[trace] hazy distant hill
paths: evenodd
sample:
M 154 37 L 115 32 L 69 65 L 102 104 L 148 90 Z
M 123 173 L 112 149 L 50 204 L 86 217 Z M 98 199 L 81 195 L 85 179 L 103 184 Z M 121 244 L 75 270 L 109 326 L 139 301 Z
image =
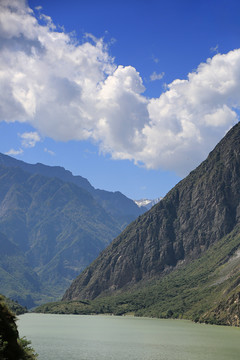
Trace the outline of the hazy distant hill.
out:
M 73 279 L 119 234 L 126 223 L 141 213 L 136 204 L 120 193 L 111 193 L 94 189 L 87 181 L 79 176 L 75 177 L 69 172 L 61 168 L 49 167 L 41 164 L 33 165 L 18 161 L 5 155 L 0 155 L 0 232 L 5 235 L 0 235 L 1 249 L 0 270 L 1 274 L 0 289 L 3 294 L 18 300 L 22 304 L 32 306 L 34 302 L 40 302 L 44 300 L 55 299 L 61 295 Z
M 207 159 L 194 171 L 171 190 L 159 203 L 128 226 L 72 284 L 65 294 L 63 300 L 92 299 L 110 294 L 121 298 L 121 307 L 123 313 L 134 307 L 141 314 L 147 315 L 151 314 L 155 315 L 167 314 L 168 306 L 173 307 L 167 317 L 174 316 L 174 305 L 178 310 L 178 314 L 185 314 L 196 306 L 196 312 L 203 318 L 208 319 L 213 317 L 228 324 L 228 320 L 223 320 L 223 312 L 227 309 L 233 313 L 229 323 L 239 322 L 239 311 L 235 310 L 239 307 L 240 291 L 239 287 L 240 281 L 240 230 L 240 122 L 229 131 L 229 132 L 209 155 Z M 107 306 L 111 303 L 110 297 L 106 302 Z M 202 313 L 208 310 L 210 315 Z M 195 305 L 200 301 L 199 308 Z
M 74 176 L 70 171 L 63 168 L 59 166 L 50 166 L 39 163 L 35 164 L 29 164 L 6 155 L 0 153 L 0 165 L 7 167 L 16 168 L 20 168 L 23 170 L 32 174 L 37 174 L 52 178 L 57 178 L 65 182 L 72 183 L 83 189 L 87 191 L 97 200 L 98 204 L 102 206 L 106 212 L 112 215 L 122 229 L 128 224 L 132 221 L 138 216 L 147 210 L 144 208 L 140 209 L 135 203 L 134 201 L 128 198 L 119 191 L 113 192 L 97 189 L 92 186 L 87 179 L 80 176 Z
M 7 238 L 4 234 L 0 233 L 0 249 L 1 254 L 0 261 L 0 289 L 11 298 L 22 301 L 30 307 L 34 305 L 32 298 L 30 294 L 39 293 L 40 291 L 40 284 L 39 279 L 37 275 L 30 266 L 24 251 L 19 247 Z

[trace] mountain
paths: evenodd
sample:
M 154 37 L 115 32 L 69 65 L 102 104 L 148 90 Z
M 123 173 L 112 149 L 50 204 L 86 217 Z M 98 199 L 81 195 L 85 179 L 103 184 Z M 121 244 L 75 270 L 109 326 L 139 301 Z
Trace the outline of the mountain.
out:
M 238 122 L 227 134 L 209 155 L 207 159 L 196 169 L 180 182 L 155 206 L 132 223 L 100 254 L 98 258 L 79 275 L 65 293 L 63 300 L 93 299 L 105 296 L 131 293 L 135 290 L 143 291 L 156 281 L 161 282 L 156 285 L 160 292 L 165 278 L 178 275 L 180 270 L 184 272 L 191 268 L 189 275 L 196 274 L 195 283 L 200 279 L 206 279 L 209 274 L 224 268 L 232 256 L 239 260 L 238 252 L 240 245 L 239 227 L 240 221 L 240 125 Z M 238 260 L 236 260 L 235 269 L 237 273 L 232 273 L 233 267 L 226 267 L 226 278 L 222 275 L 219 285 L 222 290 L 226 279 L 230 288 L 226 287 L 227 294 L 233 293 L 233 298 L 228 301 L 233 303 L 238 294 L 240 274 Z M 208 255 L 212 248 L 218 245 L 227 240 L 229 235 L 231 242 L 225 246 L 222 255 L 222 259 L 217 259 L 215 268 L 211 268 L 208 273 L 200 274 L 197 269 L 201 264 L 201 260 L 206 255 L 208 260 L 203 270 L 211 266 L 211 259 L 215 253 Z M 174 298 L 175 289 L 171 288 L 170 298 Z M 187 291 L 191 291 L 191 286 L 196 285 L 188 282 Z M 225 299 L 223 304 L 218 306 L 227 307 Z M 164 302 L 170 302 L 163 295 Z M 189 281 L 185 277 L 180 281 Z M 234 282 L 229 285 L 229 280 Z M 214 304 L 212 299 L 212 308 Z
M 128 224 L 141 214 L 147 210 L 145 208 L 141 209 L 136 205 L 134 201 L 128 198 L 119 191 L 111 192 L 94 188 L 87 179 L 80 176 L 74 176 L 70 171 L 58 166 L 48 166 L 40 163 L 34 164 L 29 164 L 0 153 L 0 165 L 10 168 L 19 168 L 29 173 L 42 175 L 51 178 L 57 178 L 65 182 L 74 184 L 90 193 L 100 206 L 116 220 L 122 230 Z
M 0 264 L 0 287 L 1 291 L 8 295 L 9 297 L 22 302 L 29 307 L 33 307 L 34 303 L 30 294 L 32 294 L 40 292 L 40 284 L 38 276 L 30 266 L 25 255 L 24 251 L 7 238 L 4 234 L 0 233 L 0 247 L 1 251 Z
M 93 300 L 81 300 L 63 301 L 46 304 L 36 308 L 34 312 L 64 314 L 96 314 L 111 313 L 115 315 L 132 314 L 138 316 L 168 318 L 184 318 L 193 320 L 196 322 L 203 322 L 212 324 L 225 325 L 240 326 L 240 315 L 239 311 L 240 301 L 240 258 L 239 254 L 240 232 L 239 225 L 232 232 L 212 246 L 197 259 L 179 266 L 174 270 L 162 277 L 156 278 L 151 281 L 140 282 L 124 291 L 116 292 L 110 296 L 103 297 L 99 296 Z
M 160 198 L 152 199 L 154 200 L 146 199 L 134 200 L 134 201 L 138 206 L 138 207 L 147 209 L 148 210 L 155 205 L 161 200 L 162 200 L 162 197 L 158 197 Z
M 90 263 L 95 259 L 98 255 L 121 231 L 124 226 L 133 218 L 141 213 L 136 204 L 119 192 L 113 193 L 94 189 L 87 180 L 74 175 L 62 168 L 50 167 L 40 164 L 32 165 L 21 162 L 5 155 L 0 155 L 0 241 L 1 249 L 0 270 L 1 276 L 0 287 L 3 294 L 16 300 L 23 305 L 30 307 L 47 300 L 59 298 L 77 275 Z

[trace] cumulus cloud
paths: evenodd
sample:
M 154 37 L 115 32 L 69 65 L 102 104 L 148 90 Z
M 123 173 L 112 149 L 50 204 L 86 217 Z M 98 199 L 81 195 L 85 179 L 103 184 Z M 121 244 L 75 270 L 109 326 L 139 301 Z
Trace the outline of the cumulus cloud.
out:
M 164 77 L 165 73 L 164 72 L 160 73 L 159 74 L 154 71 L 150 76 L 150 80 L 153 81 L 160 80 Z
M 21 141 L 22 146 L 26 148 L 30 148 L 35 147 L 36 143 L 40 141 L 41 139 L 38 133 L 36 132 L 27 132 L 18 135 L 20 136 L 22 140 Z
M 111 154 L 114 159 L 128 159 L 148 168 L 161 168 L 176 171 L 179 175 L 184 175 L 199 163 L 232 125 L 238 121 L 237 111 L 240 105 L 240 48 L 225 54 L 218 54 L 199 65 L 196 71 L 189 73 L 188 78 L 183 80 L 177 79 L 167 86 L 166 90 L 159 98 L 151 99 L 144 96 L 145 89 L 140 75 L 133 66 L 117 66 L 108 52 L 108 48 L 104 41 L 88 34 L 86 38 L 80 42 L 54 25 L 51 18 L 41 13 L 40 7 L 36 16 L 24 0 L 1 0 L 0 5 L 0 120 L 8 122 L 16 121 L 29 123 L 35 128 L 39 138 L 25 139 L 28 145 L 36 143 L 40 137 L 47 136 L 60 141 L 93 139 L 99 145 L 100 151 Z M 155 80 L 161 75 L 155 73 Z

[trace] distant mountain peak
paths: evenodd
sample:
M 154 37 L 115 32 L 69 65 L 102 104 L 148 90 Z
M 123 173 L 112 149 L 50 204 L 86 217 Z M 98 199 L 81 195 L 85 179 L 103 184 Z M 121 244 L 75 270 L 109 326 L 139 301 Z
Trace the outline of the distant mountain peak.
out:
M 150 200 L 151 199 L 146 199 L 146 198 L 138 200 L 134 200 L 134 201 L 138 206 L 140 208 L 144 207 L 149 210 L 150 208 L 156 204 L 161 200 L 162 200 L 162 197 L 158 197 L 158 198 Z

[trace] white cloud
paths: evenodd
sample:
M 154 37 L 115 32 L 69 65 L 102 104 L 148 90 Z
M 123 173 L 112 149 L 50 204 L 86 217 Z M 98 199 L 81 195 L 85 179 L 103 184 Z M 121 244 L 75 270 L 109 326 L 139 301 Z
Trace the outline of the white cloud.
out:
M 159 74 L 154 71 L 150 76 L 150 80 L 153 81 L 160 80 L 164 77 L 165 73 L 164 72 L 160 73 Z
M 35 147 L 36 143 L 40 141 L 41 139 L 38 133 L 36 132 L 28 132 L 21 134 L 18 135 L 20 136 L 22 140 L 21 141 L 22 146 L 26 148 L 31 148 Z
M 52 156 L 55 156 L 56 155 L 55 152 L 46 148 L 44 148 L 44 152 L 46 152 Z
M 143 95 L 145 89 L 139 73 L 131 66 L 117 66 L 102 39 L 97 39 L 88 33 L 85 42 L 78 43 L 74 37 L 57 29 L 50 18 L 42 14 L 40 25 L 32 10 L 21 0 L 1 0 L 0 5 L 0 120 L 27 122 L 36 129 L 39 139 L 27 137 L 23 138 L 26 146 L 34 146 L 44 135 L 61 141 L 93 139 L 99 144 L 100 151 L 110 153 L 114 159 L 129 159 L 138 164 L 143 164 L 149 168 L 162 168 L 176 171 L 183 176 L 201 161 L 225 133 L 237 120 L 236 109 L 240 108 L 240 48 L 225 54 L 218 54 L 200 65 L 196 71 L 189 74 L 187 79 L 183 80 L 178 79 L 169 84 L 159 98 L 149 99 Z M 155 74 L 155 78 L 162 74 Z
M 10 156 L 14 155 L 12 156 L 18 155 L 23 153 L 23 151 L 21 148 L 17 150 L 15 149 L 11 149 L 7 152 L 5 152 L 5 155 L 10 155 Z

